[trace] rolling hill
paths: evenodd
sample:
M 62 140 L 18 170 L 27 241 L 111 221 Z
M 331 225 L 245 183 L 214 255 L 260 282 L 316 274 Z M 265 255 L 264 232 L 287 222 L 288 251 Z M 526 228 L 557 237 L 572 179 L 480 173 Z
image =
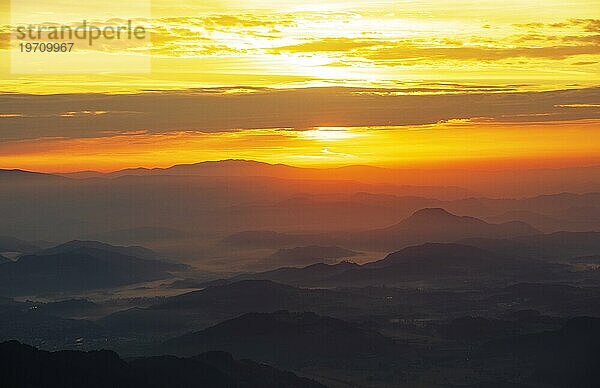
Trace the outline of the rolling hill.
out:
M 14 262 L 6 263 L 0 267 L 0 293 L 7 295 L 19 295 L 44 292 L 69 291 L 78 291 L 118 286 L 171 277 L 170 272 L 185 269 L 183 265 L 141 258 L 123 253 L 131 253 L 138 252 L 138 248 L 132 249 L 109 246 L 99 243 L 83 243 L 75 242 L 49 249 L 38 254 L 21 256 Z
M 182 355 L 193 354 L 210 350 L 230 351 L 235 357 L 249 358 L 280 366 L 293 366 L 328 363 L 335 364 L 370 358 L 389 356 L 399 350 L 391 340 L 375 332 L 363 329 L 341 320 L 317 315 L 313 313 L 291 313 L 284 310 L 273 313 L 249 313 L 221 323 L 207 329 L 169 340 L 163 346 L 164 351 Z
M 139 308 L 118 312 L 101 319 L 99 323 L 114 332 L 123 333 L 151 332 L 158 334 L 183 333 L 208 327 L 224 320 L 231 319 L 242 314 L 253 312 L 269 313 L 281 310 L 298 311 L 312 311 L 322 314 L 343 318 L 365 306 L 374 307 L 385 304 L 383 300 L 327 289 L 303 289 L 266 280 L 231 280 L 219 285 L 215 285 L 199 290 L 168 298 L 165 301 L 146 308 Z

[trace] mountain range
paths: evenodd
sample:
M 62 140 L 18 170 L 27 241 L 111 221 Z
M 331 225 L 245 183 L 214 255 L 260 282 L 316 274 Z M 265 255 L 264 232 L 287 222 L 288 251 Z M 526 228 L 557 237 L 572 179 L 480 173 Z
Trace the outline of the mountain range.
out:
M 401 353 L 401 349 L 390 340 L 376 332 L 361 328 L 339 319 L 319 316 L 314 313 L 279 311 L 272 313 L 249 313 L 233 319 L 225 321 L 199 332 L 192 333 L 166 341 L 161 348 L 163 351 L 183 355 L 196 354 L 203 351 L 218 350 L 231 352 L 235 357 L 249 358 L 280 366 L 304 366 L 313 364 L 328 365 L 337 365 L 351 362 L 355 360 L 360 363 L 373 358 L 385 358 L 395 353 Z
M 477 192 L 493 196 L 526 196 L 532 193 L 531 180 L 536 182 L 535 188 L 537 192 L 562 192 L 568 189 L 578 192 L 598 191 L 600 186 L 593 184 L 592 176 L 600 177 L 600 168 L 596 166 L 555 169 L 506 170 L 494 171 L 469 171 L 469 173 L 459 169 L 437 169 L 422 170 L 386 168 L 358 165 L 335 168 L 302 168 L 279 164 L 272 164 L 248 160 L 231 160 L 225 160 L 176 165 L 166 168 L 135 168 L 106 173 L 87 171 L 62 175 L 75 178 L 138 176 L 165 176 L 169 175 L 202 176 L 264 176 L 288 179 L 361 180 L 368 183 L 407 182 L 408 185 L 426 187 L 447 187 L 454 186 L 454 192 L 458 193 L 457 186 L 465 188 L 472 193 Z
M 280 233 L 272 231 L 249 231 L 241 232 L 228 236 L 222 241 L 222 245 L 244 248 L 273 248 L 291 246 L 299 244 L 333 244 L 354 249 L 363 249 L 381 251 L 387 251 L 427 242 L 452 242 L 463 239 L 472 238 L 492 238 L 499 239 L 540 234 L 538 230 L 522 222 L 515 221 L 501 224 L 492 224 L 474 217 L 458 216 L 440 208 L 425 208 L 417 211 L 397 224 L 385 228 L 339 233 L 303 234 Z
M 337 264 L 316 264 L 301 268 L 284 268 L 252 274 L 239 275 L 230 279 L 212 282 L 207 284 L 225 284 L 245 279 L 261 279 L 299 286 L 312 287 L 387 285 L 392 286 L 409 282 L 420 281 L 432 284 L 441 283 L 455 279 L 466 281 L 478 279 L 498 280 L 519 279 L 552 279 L 567 268 L 558 264 L 544 262 L 531 257 L 500 253 L 475 246 L 455 243 L 426 243 L 418 246 L 411 246 L 389 254 L 383 259 L 361 265 L 345 261 Z

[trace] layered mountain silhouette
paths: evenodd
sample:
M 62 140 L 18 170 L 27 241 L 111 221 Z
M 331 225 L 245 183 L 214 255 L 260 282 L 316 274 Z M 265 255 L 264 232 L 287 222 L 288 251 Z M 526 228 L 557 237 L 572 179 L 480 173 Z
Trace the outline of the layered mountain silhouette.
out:
M 96 242 L 82 242 L 76 241 L 42 251 L 33 255 L 20 256 L 16 261 L 0 265 L 0 293 L 7 295 L 14 295 L 46 292 L 86 290 L 118 286 L 170 277 L 170 272 L 185 269 L 183 265 L 137 257 L 133 255 L 149 256 L 149 251 L 137 247 L 133 248 L 116 247 Z
M 358 232 L 315 234 L 302 234 L 280 233 L 272 231 L 250 231 L 240 232 L 229 236 L 222 241 L 223 245 L 238 247 L 263 248 L 288 246 L 294 244 L 332 244 L 355 249 L 392 250 L 430 242 L 455 242 L 462 239 L 475 238 L 486 238 L 501 239 L 540 234 L 538 230 L 525 223 L 517 221 L 498 224 L 492 224 L 474 217 L 458 216 L 440 208 L 426 208 L 417 211 L 397 224 L 381 229 L 366 230 Z
M 430 242 L 454 242 L 461 239 L 472 238 L 507 238 L 539 234 L 541 232 L 526 224 L 518 221 L 499 224 L 491 224 L 475 217 L 458 216 L 440 208 L 426 208 L 417 211 L 399 223 L 383 229 L 368 231 L 352 235 L 352 240 L 347 242 L 354 245 L 359 243 L 368 247 L 380 248 L 399 248 L 410 245 L 415 245 Z
M 360 268 L 360 265 L 348 261 L 344 261 L 337 264 L 328 265 L 330 264 L 320 263 L 314 264 L 301 268 L 293 268 L 287 267 L 252 275 L 241 275 L 236 279 L 244 278 L 265 279 L 286 284 L 299 285 L 303 285 L 322 282 L 330 278 L 343 273 L 349 270 Z
M 112 351 L 97 351 L 87 352 L 73 351 L 47 352 L 13 341 L 0 344 L 0 380 L 4 388 L 78 388 L 82 387 L 97 388 L 164 388 L 168 387 L 187 388 L 205 387 L 224 388 L 325 388 L 321 384 L 305 378 L 299 377 L 292 373 L 283 371 L 247 360 L 237 361 L 228 354 L 221 352 L 213 352 L 196 355 L 190 358 L 180 358 L 169 356 L 162 356 L 139 358 L 125 361 Z
M 467 245 L 450 243 L 427 243 L 423 245 L 408 247 L 394 253 L 389 254 L 384 259 L 371 263 L 364 264 L 364 268 L 381 268 L 414 264 L 424 267 L 424 271 L 430 270 L 430 267 L 447 267 L 456 266 L 465 268 L 469 266 L 473 266 L 478 267 L 484 265 L 491 265 L 498 263 L 502 260 L 499 256 L 489 251 L 479 248 Z
M 374 183 L 389 182 L 396 182 L 395 171 L 369 166 L 350 166 L 339 168 L 303 168 L 282 164 L 273 164 L 251 160 L 233 159 L 214 161 L 206 161 L 197 163 L 176 165 L 166 168 L 135 168 L 121 170 L 106 174 L 90 171 L 86 171 L 70 174 L 64 174 L 64 176 L 77 178 L 139 176 L 187 176 L 210 177 L 269 177 L 283 179 L 321 180 L 355 180 L 357 175 L 363 177 L 372 177 L 382 172 L 391 179 L 368 179 Z M 414 185 L 402 186 L 406 190 L 412 191 L 411 195 L 421 195 L 426 196 L 435 193 L 456 197 L 465 197 L 473 193 L 459 187 L 444 185 L 439 187 L 429 184 L 420 186 Z
M 390 179 L 377 182 L 368 182 L 382 170 L 359 166 L 339 169 L 308 169 L 266 165 L 249 161 L 225 161 L 178 167 L 156 173 L 136 175 L 136 171 L 126 171 L 116 175 L 96 174 L 93 178 L 79 179 L 81 174 L 58 180 L 34 179 L 36 186 L 16 184 L 17 180 L 4 179 L 3 190 L 6 195 L 0 203 L 0 211 L 5 221 L 0 227 L 0 234 L 23 236 L 30 240 L 68 241 L 74 239 L 93 239 L 124 244 L 141 244 L 158 249 L 171 257 L 191 257 L 209 242 L 242 231 L 310 231 L 311 238 L 294 238 L 286 243 L 274 242 L 263 247 L 274 249 L 313 245 L 336 246 L 357 251 L 379 250 L 389 251 L 424 242 L 450 242 L 470 237 L 502 238 L 531 231 L 519 231 L 520 225 L 509 223 L 514 220 L 529 221 L 546 232 L 600 230 L 597 214 L 600 207 L 600 197 L 597 193 L 581 194 L 557 194 L 533 197 L 516 199 L 486 198 L 464 190 L 451 190 L 446 180 L 442 187 L 422 186 L 398 186 L 404 172 L 392 170 L 385 173 Z M 506 222 L 507 230 L 496 228 L 499 233 L 464 233 L 457 236 L 442 234 L 407 233 L 405 238 L 374 231 L 403 219 L 421 208 L 443 208 L 455 214 L 466 214 L 491 222 Z M 335 231 L 348 232 L 365 231 L 369 233 L 362 238 L 322 235 Z M 371 237 L 381 239 L 378 244 L 368 244 Z M 235 246 L 233 241 L 222 246 L 221 250 Z M 166 244 L 165 240 L 178 240 L 176 244 Z M 252 243 L 256 236 L 249 236 L 247 242 Z
M 348 284 L 352 283 L 365 284 L 398 284 L 404 281 L 438 281 L 444 279 L 479 279 L 492 277 L 500 279 L 517 275 L 527 277 L 530 270 L 544 272 L 544 268 L 532 263 L 512 260 L 478 248 L 461 244 L 445 243 L 429 243 L 414 247 L 409 247 L 389 255 L 381 261 L 367 264 L 359 268 L 350 270 L 328 279 L 328 283 L 338 283 Z
M 406 219 L 397 224 L 386 229 L 386 230 L 397 233 L 404 233 L 411 232 L 423 236 L 429 240 L 434 240 L 436 237 L 426 237 L 425 233 L 450 235 L 453 233 L 460 235 L 472 233 L 475 234 L 488 234 L 500 236 L 530 235 L 539 233 L 540 232 L 525 223 L 519 222 L 509 222 L 498 224 L 491 224 L 474 217 L 464 216 L 458 216 L 447 211 L 441 208 L 426 208 L 416 212 Z
M 130 333 L 147 331 L 157 333 L 186 332 L 198 328 L 205 328 L 218 322 L 251 312 L 260 312 L 269 313 L 280 310 L 299 311 L 312 311 L 339 317 L 343 317 L 360 306 L 375 306 L 383 301 L 365 296 L 347 294 L 343 292 L 325 289 L 303 289 L 266 280 L 233 280 L 230 282 L 226 281 L 222 284 L 168 298 L 164 301 L 147 308 L 137 308 L 115 313 L 99 320 L 102 325 L 115 332 Z
M 162 346 L 165 351 L 185 355 L 211 350 L 218 350 L 230 352 L 236 357 L 249 358 L 280 366 L 303 366 L 317 363 L 324 364 L 341 364 L 357 360 L 388 356 L 399 350 L 392 341 L 375 332 L 360 328 L 347 322 L 306 312 L 289 313 L 285 310 L 273 313 L 249 313 L 234 319 L 223 322 L 202 331 L 189 334 L 168 341 Z
M 480 192 L 494 197 L 503 196 L 523 197 L 529 195 L 537 195 L 541 192 L 553 192 L 558 193 L 570 190 L 577 192 L 591 192 L 598 191 L 598 186 L 592 178 L 600 175 L 598 166 L 566 168 L 562 169 L 540 169 L 485 171 L 471 171 L 467 174 L 461 170 L 450 170 L 446 169 L 430 170 L 424 175 L 421 170 L 401 169 L 391 169 L 362 165 L 358 165 L 335 168 L 301 168 L 280 164 L 271 164 L 249 160 L 237 160 L 231 159 L 178 165 L 167 168 L 157 168 L 151 169 L 141 168 L 127 169 L 105 174 L 92 171 L 84 171 L 63 176 L 78 178 L 109 178 L 129 176 L 261 176 L 290 179 L 351 180 L 361 179 L 366 182 L 375 183 L 406 182 L 418 189 L 413 195 L 433 197 L 439 196 L 441 191 L 462 198 L 473 197 L 473 192 Z M 434 189 L 426 192 L 427 187 Z
M 427 243 L 421 245 L 408 247 L 388 255 L 382 260 L 361 265 L 348 262 L 331 265 L 322 263 L 300 268 L 282 268 L 255 274 L 240 275 L 229 280 L 223 280 L 225 283 L 242 279 L 263 279 L 300 286 L 325 286 L 392 285 L 410 281 L 440 281 L 446 279 L 460 279 L 493 278 L 498 279 L 519 277 L 523 279 L 552 276 L 554 270 L 560 269 L 558 265 L 536 261 L 530 258 L 515 258 L 509 255 L 502 255 L 474 246 L 452 243 Z
M 47 255 L 60 254 L 67 253 L 82 249 L 94 250 L 134 257 L 150 260 L 156 260 L 160 259 L 160 255 L 149 249 L 139 246 L 117 246 L 97 241 L 88 241 L 74 240 L 69 242 L 62 244 L 36 252 L 36 254 Z
M 24 170 L 16 169 L 9 170 L 7 169 L 0 169 L 0 183 L 6 181 L 19 183 L 36 182 L 45 181 L 43 182 L 60 181 L 65 181 L 66 179 L 62 176 L 50 174 L 34 172 Z
M 347 259 L 358 255 L 359 253 L 336 246 L 319 246 L 314 245 L 310 246 L 304 246 L 285 249 L 280 249 L 269 257 L 275 264 L 284 265 L 298 266 L 307 265 L 339 259 Z

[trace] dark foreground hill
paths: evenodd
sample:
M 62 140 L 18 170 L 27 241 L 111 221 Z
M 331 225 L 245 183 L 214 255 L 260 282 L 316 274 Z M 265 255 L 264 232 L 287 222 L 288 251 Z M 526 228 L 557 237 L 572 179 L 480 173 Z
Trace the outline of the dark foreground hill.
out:
M 228 353 L 212 352 L 185 359 L 169 356 L 142 358 L 125 361 L 114 352 L 108 351 L 81 352 L 75 351 L 47 352 L 13 341 L 0 344 L 0 385 L 4 388 L 189 388 L 207 387 L 214 388 L 323 388 L 324 386 L 311 380 L 299 377 L 292 373 L 283 371 L 247 360 L 235 361 Z
M 394 355 L 400 349 L 389 339 L 378 333 L 335 318 L 326 317 L 311 313 L 291 313 L 284 310 L 273 313 L 250 313 L 221 323 L 202 331 L 189 334 L 167 341 L 161 351 L 181 355 L 187 355 L 214 350 L 227 351 L 238 357 L 258 360 L 279 366 L 298 367 L 317 364 L 322 365 L 337 365 L 355 362 L 362 365 L 366 360 Z
M 586 388 L 598 387 L 600 379 L 600 318 L 579 317 L 569 320 L 560 330 L 510 337 L 506 339 L 492 341 L 484 346 L 479 356 L 483 358 L 487 365 L 494 365 L 498 372 L 507 367 L 513 376 L 535 387 L 553 387 Z

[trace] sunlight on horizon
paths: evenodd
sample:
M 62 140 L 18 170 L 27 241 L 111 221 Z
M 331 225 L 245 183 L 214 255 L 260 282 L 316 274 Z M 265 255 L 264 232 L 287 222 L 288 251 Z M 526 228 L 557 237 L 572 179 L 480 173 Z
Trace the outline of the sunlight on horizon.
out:
M 352 129 L 344 127 L 317 127 L 317 128 L 301 132 L 302 136 L 309 139 L 318 140 L 328 142 L 333 142 L 341 140 L 350 139 L 360 137 L 365 135 L 363 134 L 354 132 Z
M 9 142 L 0 145 L 0 164 L 6 168 L 20 168 L 49 172 L 91 170 L 109 171 L 132 167 L 168 167 L 175 164 L 194 163 L 207 160 L 243 159 L 300 166 L 325 167 L 362 164 L 386 167 L 413 167 L 445 168 L 460 166 L 472 169 L 521 164 L 523 168 L 534 166 L 582 165 L 600 162 L 600 132 L 593 130 L 600 124 L 598 120 L 539 123 L 473 123 L 466 121 L 444 122 L 433 125 L 371 128 L 367 127 L 344 128 L 336 127 L 320 127 L 312 130 L 268 129 L 210 133 L 192 131 L 163 134 L 151 134 L 142 132 L 86 139 L 52 139 L 20 141 L 18 149 Z M 568 144 L 564 138 L 572 139 Z

